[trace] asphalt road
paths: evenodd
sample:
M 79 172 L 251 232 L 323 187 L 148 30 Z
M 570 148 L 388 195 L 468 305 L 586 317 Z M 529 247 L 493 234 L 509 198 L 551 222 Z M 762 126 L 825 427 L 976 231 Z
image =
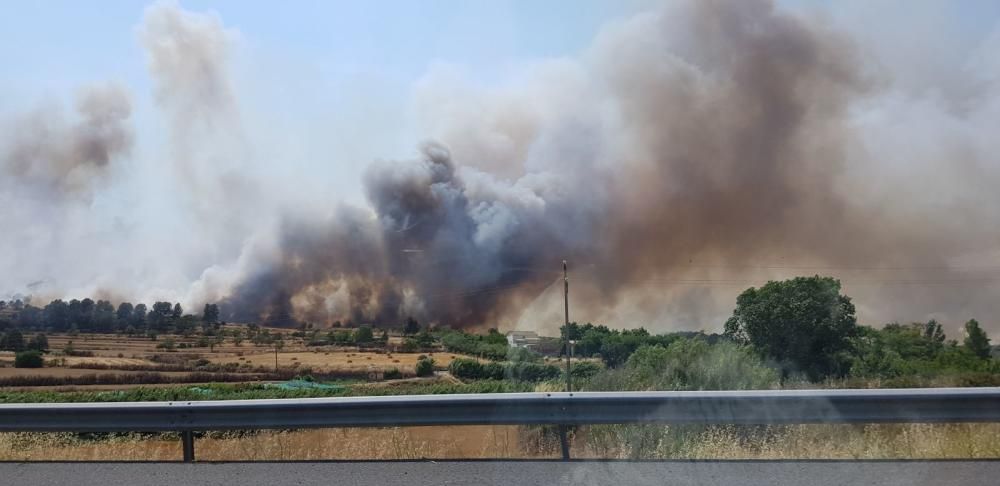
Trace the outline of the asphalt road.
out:
M 184 463 L 0 463 L 0 483 L 12 485 L 136 486 L 157 485 L 326 485 L 337 484 L 386 486 L 391 485 L 419 486 L 448 484 L 461 485 L 499 484 L 504 485 L 646 485 L 795 485 L 799 486 L 840 485 L 1000 485 L 1000 461 L 916 461 L 894 462 L 803 461 L 799 462 L 743 461 L 716 462 L 712 461 L 638 462 L 452 461 L 423 462 L 384 462 Z

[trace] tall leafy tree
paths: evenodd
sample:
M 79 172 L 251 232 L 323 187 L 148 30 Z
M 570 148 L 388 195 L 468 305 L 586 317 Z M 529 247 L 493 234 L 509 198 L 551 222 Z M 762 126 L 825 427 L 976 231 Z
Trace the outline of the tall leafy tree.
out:
M 977 320 L 972 319 L 965 323 L 965 333 L 964 346 L 977 356 L 984 359 L 990 357 L 990 340 L 985 331 L 982 330 Z
M 135 304 L 130 321 L 131 324 L 136 327 L 142 327 L 146 325 L 147 313 L 147 307 L 144 303 Z
M 131 320 L 134 308 L 133 304 L 126 302 L 121 302 L 116 311 L 116 316 L 118 320 L 124 323 L 127 323 Z
M 769 282 L 760 288 L 749 288 L 737 298 L 737 306 L 725 327 L 725 334 L 735 341 L 752 345 L 757 351 L 781 364 L 784 373 L 803 372 L 814 381 L 827 376 L 846 374 L 849 366 L 848 353 L 851 349 L 852 339 L 858 332 L 854 307 L 850 298 L 840 293 L 841 287 L 839 280 L 827 277 L 809 277 L 798 277 L 790 280 Z

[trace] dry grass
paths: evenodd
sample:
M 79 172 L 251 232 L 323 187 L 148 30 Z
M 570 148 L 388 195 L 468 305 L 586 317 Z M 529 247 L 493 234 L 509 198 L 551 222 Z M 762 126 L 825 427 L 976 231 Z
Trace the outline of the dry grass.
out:
M 1000 458 L 1000 424 L 895 424 L 839 425 L 806 424 L 770 426 L 681 426 L 675 427 L 653 426 L 594 426 L 581 429 L 575 437 L 581 457 L 626 458 L 635 459 L 917 459 L 968 458 Z
M 578 429 L 572 436 L 572 455 L 579 458 L 708 459 L 815 459 L 1000 458 L 1000 424 L 893 424 L 860 426 L 842 425 L 801 425 L 764 427 L 724 426 L 672 428 L 656 426 L 597 426 Z M 257 433 L 214 433 L 198 439 L 195 446 L 199 460 L 296 460 L 461 458 L 558 458 L 557 440 L 552 429 L 512 426 L 463 426 L 360 429 L 327 429 L 292 431 L 264 431 Z M 134 435 L 122 435 L 100 440 L 82 440 L 72 434 L 0 433 L 0 460 L 179 460 L 180 444 L 176 436 L 167 434 L 150 439 Z
M 422 353 L 398 353 L 386 354 L 370 352 L 339 351 L 318 351 L 278 352 L 278 367 L 291 367 L 298 362 L 300 366 L 323 372 L 349 371 L 363 371 L 371 367 L 386 369 L 395 367 L 401 369 L 411 370 L 416 366 L 417 359 Z M 241 357 L 231 356 L 204 356 L 211 361 L 217 363 L 247 363 L 253 366 L 274 366 L 275 357 L 273 352 L 259 352 L 252 354 L 248 353 Z M 463 356 L 451 353 L 435 353 L 431 356 L 439 367 L 446 367 L 452 360 Z
M 257 433 L 214 433 L 196 440 L 196 458 L 208 461 L 239 460 L 297 460 L 463 458 L 498 458 L 557 457 L 553 446 L 546 455 L 540 455 L 531 447 L 521 442 L 523 435 L 518 426 L 464 426 L 455 427 L 365 428 L 323 429 L 294 431 L 264 431 Z M 149 439 L 134 435 L 126 435 L 98 441 L 82 441 L 72 434 L 42 434 L 0 433 L 0 460 L 180 460 L 180 444 L 176 436 Z

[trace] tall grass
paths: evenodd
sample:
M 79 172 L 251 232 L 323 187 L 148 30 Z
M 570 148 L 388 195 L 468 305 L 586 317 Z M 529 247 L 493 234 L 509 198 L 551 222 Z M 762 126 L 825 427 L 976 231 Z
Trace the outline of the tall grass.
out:
M 571 435 L 572 456 L 578 458 L 651 459 L 905 459 L 1000 458 L 1000 424 L 883 424 L 879 425 L 691 426 L 635 426 L 603 425 L 577 428 Z M 201 460 L 275 460 L 471 458 L 554 458 L 559 456 L 559 440 L 548 428 L 528 426 L 464 426 L 456 427 L 359 428 L 205 433 L 197 439 L 197 457 Z M 0 460 L 179 460 L 181 448 L 177 434 L 136 434 L 0 433 Z

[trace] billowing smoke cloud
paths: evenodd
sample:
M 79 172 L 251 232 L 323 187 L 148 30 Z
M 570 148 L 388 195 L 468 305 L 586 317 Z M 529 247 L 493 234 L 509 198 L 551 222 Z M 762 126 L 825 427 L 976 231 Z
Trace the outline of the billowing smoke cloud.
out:
M 885 289 L 896 284 L 945 283 L 964 276 L 952 268 L 951 258 L 987 248 L 970 241 L 954 242 L 956 232 L 976 233 L 978 240 L 996 241 L 996 230 L 950 223 L 948 213 L 919 197 L 865 185 L 884 153 L 868 143 L 858 110 L 867 103 L 879 110 L 886 101 L 886 79 L 865 64 L 853 41 L 826 24 L 782 13 L 765 1 L 687 3 L 608 27 L 580 62 L 558 61 L 535 67 L 537 74 L 522 86 L 455 97 L 455 80 L 431 73 L 417 90 L 417 106 L 443 145 L 429 145 L 418 160 L 373 163 L 363 182 L 376 219 L 285 226 L 277 265 L 235 287 L 235 301 L 253 317 L 282 302 L 291 303 L 301 318 L 328 321 L 336 317 L 396 324 L 406 314 L 450 325 L 519 325 L 553 327 L 559 323 L 560 300 L 555 292 L 542 304 L 527 305 L 555 281 L 562 258 L 575 264 L 574 311 L 582 319 L 614 319 L 620 325 L 715 327 L 739 290 L 767 277 L 809 273 L 841 273 L 851 294 L 874 297 L 877 317 L 955 311 L 970 303 L 968 289 L 937 286 L 932 306 L 915 305 L 927 291 L 912 287 L 904 293 Z M 891 180 L 906 177 L 912 191 L 922 186 L 917 163 L 881 175 Z M 339 301 L 295 296 L 335 294 L 343 287 Z M 951 182 L 971 183 L 961 171 L 948 175 Z M 769 268 L 746 268 L 754 262 L 778 262 Z M 976 215 L 995 221 L 992 209 Z M 851 270 L 872 270 L 860 280 Z M 940 160 L 952 170 L 958 160 Z
M 5 121 L 0 142 L 0 169 L 3 175 L 3 190 L 33 192 L 47 198 L 61 199 L 66 197 L 89 196 L 112 160 L 127 154 L 132 144 L 132 132 L 128 123 L 131 112 L 131 104 L 125 89 L 115 84 L 87 86 L 78 93 L 76 104 L 76 116 L 69 120 L 58 107 L 41 108 L 29 113 Z
M 180 290 L 189 306 L 220 299 L 228 319 L 288 324 L 294 319 L 325 323 L 340 319 L 394 326 L 407 316 L 447 325 L 555 328 L 561 321 L 561 260 L 571 262 L 572 318 L 628 327 L 718 329 L 741 289 L 775 278 L 817 273 L 840 276 L 866 322 L 944 317 L 951 320 L 1000 318 L 1000 306 L 994 297 L 997 272 L 995 242 L 1000 238 L 995 158 L 1000 142 L 990 131 L 1000 120 L 996 65 L 974 56 L 962 74 L 969 82 L 950 82 L 940 93 L 926 88 L 935 82 L 898 81 L 894 65 L 882 61 L 867 39 L 825 20 L 782 11 L 766 0 L 682 2 L 606 26 L 581 56 L 531 63 L 510 83 L 484 88 L 463 80 L 459 68 L 434 66 L 413 89 L 414 129 L 431 139 L 414 158 L 369 163 L 362 181 L 368 205 L 330 204 L 325 194 L 280 190 L 272 181 L 281 159 L 264 161 L 251 139 L 228 66 L 235 36 L 217 17 L 187 13 L 171 3 L 150 7 L 138 32 L 155 84 L 155 100 L 169 122 L 169 158 L 199 235 L 209 235 L 183 252 L 182 264 L 195 271 L 194 284 Z

